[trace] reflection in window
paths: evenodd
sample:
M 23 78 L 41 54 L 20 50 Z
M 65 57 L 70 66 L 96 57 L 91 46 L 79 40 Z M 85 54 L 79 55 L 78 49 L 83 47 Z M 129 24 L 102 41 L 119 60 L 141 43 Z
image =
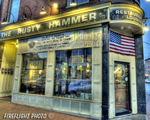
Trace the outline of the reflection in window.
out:
M 20 0 L 10 0 L 10 5 L 9 12 L 11 13 L 10 15 L 9 13 L 9 21 L 11 24 L 14 20 L 14 22 L 18 21 L 19 11 L 20 4 Z M 12 13 L 14 15 L 14 18 L 13 18 L 12 14 L 11 16 Z
M 21 83 L 20 92 L 28 93 L 33 94 L 45 94 L 45 85 L 46 73 L 47 57 L 47 52 L 43 53 L 32 53 L 24 54 L 23 57 L 22 70 L 21 79 Z
M 128 80 L 128 76 L 129 78 L 128 73 L 128 65 L 124 64 L 121 64 L 115 63 L 115 72 L 114 70 L 115 78 L 115 82 L 117 83 L 121 83 L 129 81 Z
M 72 98 L 80 99 L 84 99 L 91 100 L 91 87 L 92 69 L 92 49 L 90 48 L 86 49 L 80 49 L 64 51 L 57 51 L 56 54 L 56 59 L 55 76 L 55 80 L 54 95 L 56 96 Z

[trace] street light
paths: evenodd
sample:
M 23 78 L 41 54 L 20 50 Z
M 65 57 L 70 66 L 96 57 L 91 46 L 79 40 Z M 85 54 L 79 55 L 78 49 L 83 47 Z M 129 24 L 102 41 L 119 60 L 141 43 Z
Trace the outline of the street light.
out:
M 144 29 L 144 31 L 149 31 L 149 26 L 148 28 L 147 24 L 145 24 Z

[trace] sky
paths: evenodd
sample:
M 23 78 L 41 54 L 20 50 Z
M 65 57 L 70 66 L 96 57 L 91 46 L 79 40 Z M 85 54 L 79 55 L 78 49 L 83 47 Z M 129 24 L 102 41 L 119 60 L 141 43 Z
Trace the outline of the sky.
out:
M 150 58 L 150 2 L 148 2 L 145 0 L 140 0 L 141 4 L 141 8 L 143 9 L 145 13 L 145 17 L 149 17 L 149 18 L 146 22 L 147 26 L 148 24 L 149 30 L 147 33 L 146 31 L 144 35 L 143 36 L 144 53 L 144 59 Z

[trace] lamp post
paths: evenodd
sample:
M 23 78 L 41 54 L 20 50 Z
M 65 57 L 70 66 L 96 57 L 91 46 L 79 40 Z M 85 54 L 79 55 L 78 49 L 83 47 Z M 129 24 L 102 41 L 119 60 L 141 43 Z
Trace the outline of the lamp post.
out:
M 1 24 L 3 24 L 3 25 L 8 23 L 8 21 L 6 17 L 6 15 L 2 20 Z M 14 19 L 15 19 L 14 15 L 10 12 L 6 11 L 8 12 L 5 12 L 4 16 L 6 13 L 12 15 L 13 17 L 13 22 L 14 24 Z
M 150 30 L 149 29 L 149 28 L 147 24 L 145 24 L 144 29 L 145 32 Z M 148 20 L 150 17 L 146 17 Z

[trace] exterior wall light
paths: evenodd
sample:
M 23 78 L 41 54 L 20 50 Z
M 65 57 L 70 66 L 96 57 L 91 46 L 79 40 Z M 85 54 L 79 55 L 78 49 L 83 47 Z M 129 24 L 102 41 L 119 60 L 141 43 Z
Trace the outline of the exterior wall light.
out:
M 42 15 L 47 13 L 45 9 L 44 2 L 44 0 L 43 1 L 43 3 L 42 8 L 40 14 Z M 52 7 L 51 5 L 47 4 L 49 8 L 50 6 L 51 10 L 51 13 L 49 14 L 52 14 Z
M 74 1 L 76 0 L 72 0 L 72 3 L 71 1 L 70 6 L 76 6 L 77 4 L 78 3 Z
M 149 26 L 148 28 L 147 24 L 145 24 L 144 31 L 149 31 Z
M 43 4 L 40 14 L 46 14 L 45 7 Z
M 30 10 L 31 14 L 30 15 L 30 20 L 32 16 L 32 12 L 30 8 L 30 6 L 29 8 L 26 4 L 23 8 L 23 12 L 21 18 L 21 19 L 26 20 L 27 18 L 27 16 L 25 12 L 25 7 L 26 7 Z
M 5 16 L 2 20 L 1 24 L 3 24 L 3 25 L 8 23 L 6 16 L 6 13 L 11 15 L 13 16 L 13 24 L 14 22 L 14 18 L 15 18 L 13 14 L 12 13 L 7 11 L 8 12 L 5 12 L 5 15 L 3 16 Z
M 56 3 L 54 3 L 54 8 L 58 8 L 58 4 Z

